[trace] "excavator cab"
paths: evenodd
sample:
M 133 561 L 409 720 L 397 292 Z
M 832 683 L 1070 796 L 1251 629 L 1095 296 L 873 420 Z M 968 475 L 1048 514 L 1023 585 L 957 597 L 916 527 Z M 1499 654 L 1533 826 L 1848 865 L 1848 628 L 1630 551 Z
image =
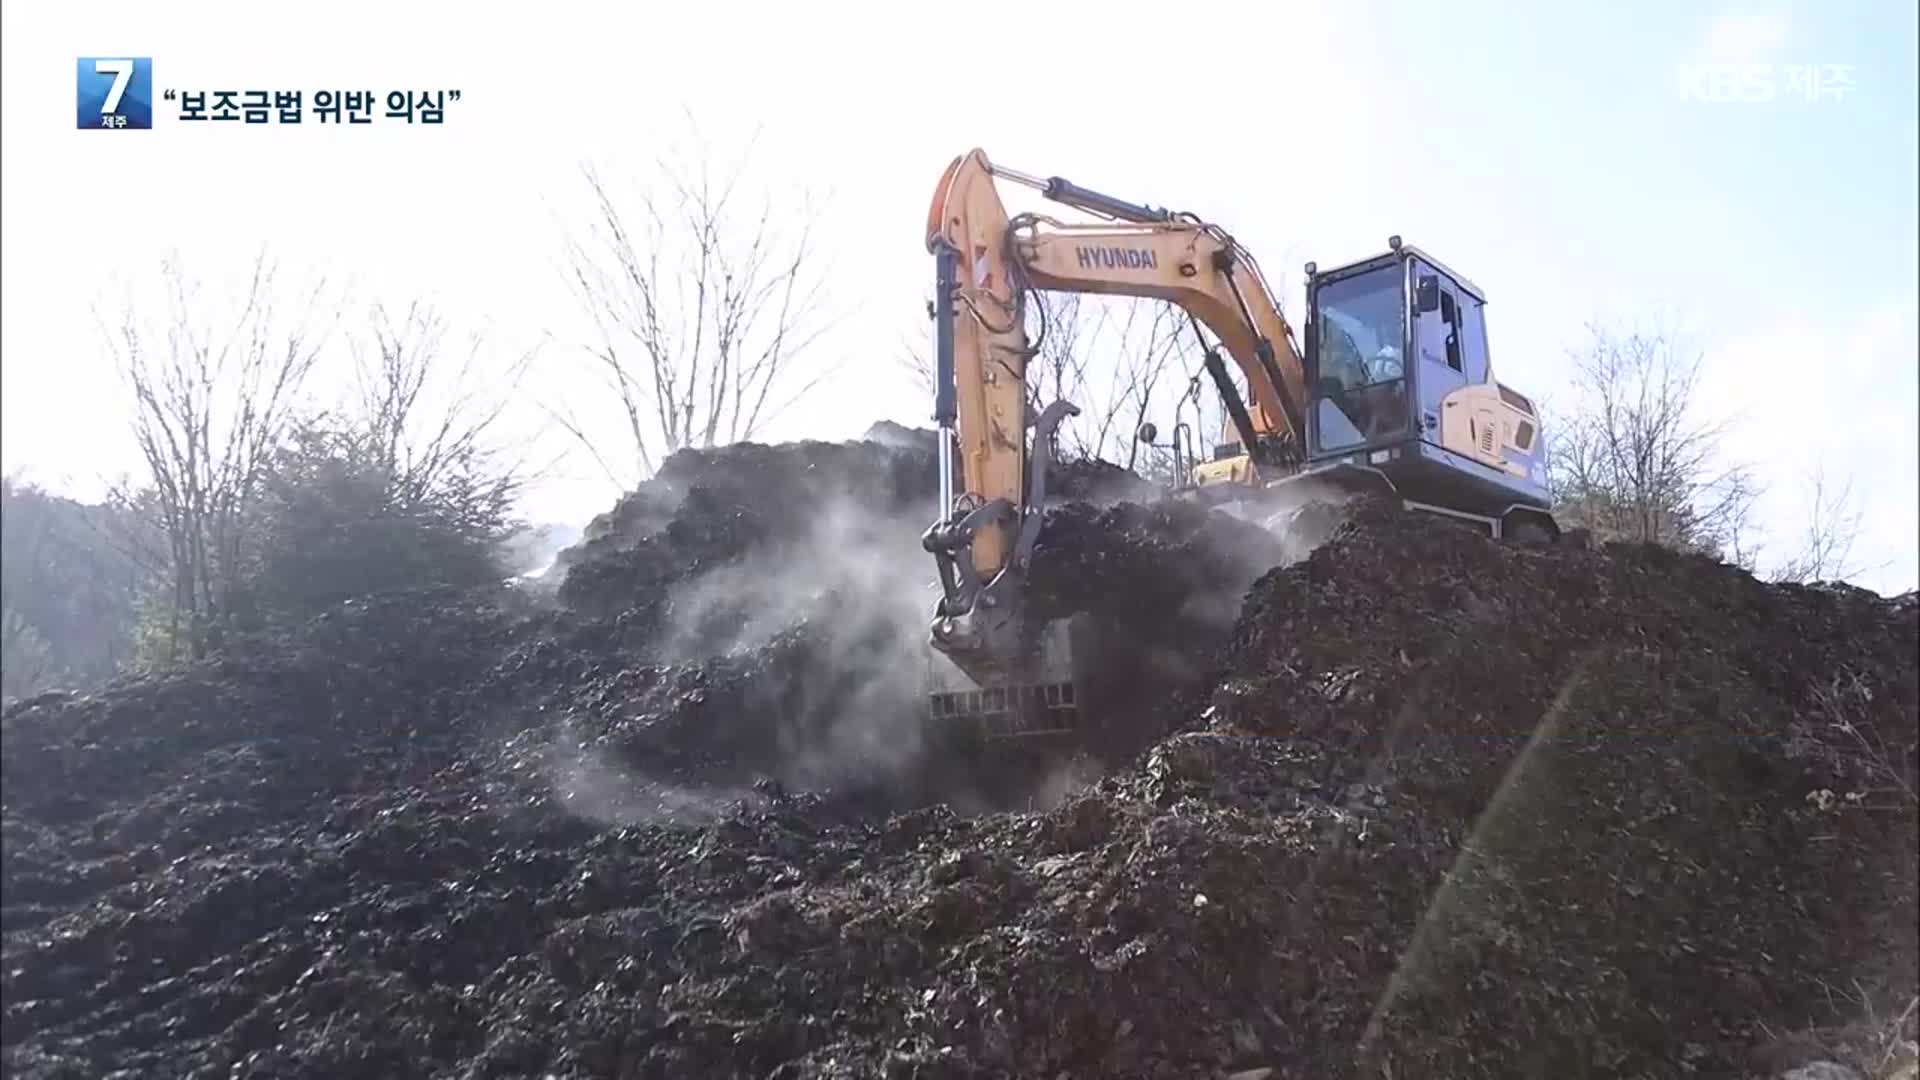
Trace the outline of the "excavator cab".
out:
M 1307 385 L 1305 476 L 1334 481 L 1338 487 L 1394 493 L 1415 508 L 1478 521 L 1497 537 L 1509 532 L 1553 533 L 1540 424 L 1531 400 L 1492 378 L 1482 293 L 1471 282 L 1395 236 L 1386 253 L 1324 272 L 1308 262 L 1304 363 Z
M 1305 265 L 1307 305 L 1301 363 L 1307 383 L 1301 430 L 1306 444 L 1297 466 L 1261 465 L 1229 428 L 1213 458 L 1191 469 L 1190 486 L 1220 492 L 1214 499 L 1286 500 L 1287 491 L 1310 483 L 1335 496 L 1358 493 L 1388 495 L 1412 509 L 1442 514 L 1500 536 L 1539 541 L 1558 535 L 1545 482 L 1544 440 L 1535 407 L 1527 397 L 1493 379 L 1490 363 L 1484 294 L 1467 279 L 1395 235 L 1387 252 L 1323 272 L 1313 262 Z

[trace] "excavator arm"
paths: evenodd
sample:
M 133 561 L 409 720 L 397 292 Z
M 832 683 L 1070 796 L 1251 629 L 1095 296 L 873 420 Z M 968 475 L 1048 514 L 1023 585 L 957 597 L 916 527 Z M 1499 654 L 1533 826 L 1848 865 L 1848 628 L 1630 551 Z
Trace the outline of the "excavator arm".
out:
M 1024 376 L 1036 346 L 1027 333 L 1026 306 L 1034 289 L 1155 298 L 1171 302 L 1213 333 L 1244 374 L 1253 402 L 1246 408 L 1215 350 L 1207 349 L 1207 366 L 1257 471 L 1264 465 L 1283 468 L 1297 462 L 1304 439 L 1305 374 L 1297 342 L 1255 260 L 1223 230 L 1191 216 L 1124 202 L 1055 178 L 1044 180 L 991 164 L 978 148 L 951 162 L 937 187 L 927 222 L 926 243 L 936 260 L 936 420 L 940 427 L 941 515 L 923 541 L 939 562 L 944 593 L 933 624 L 933 642 L 976 678 L 996 674 L 1021 645 L 1008 639 L 1019 621 L 1019 584 L 1038 532 L 1053 429 L 1078 409 L 1065 401 L 1035 409 Z M 1031 186 L 1049 198 L 1108 220 L 1074 224 L 1035 214 L 1009 215 L 996 187 L 996 178 Z
M 1304 394 L 1304 370 L 1291 332 L 1255 263 L 1222 232 L 1200 223 L 1081 225 L 1029 214 L 1016 224 L 1015 256 L 1024 264 L 1029 285 L 1039 289 L 1157 298 L 1179 306 L 1213 333 L 1242 371 L 1253 396 L 1255 429 L 1262 438 L 1283 437 L 1297 443 L 1304 434 L 1299 406 Z

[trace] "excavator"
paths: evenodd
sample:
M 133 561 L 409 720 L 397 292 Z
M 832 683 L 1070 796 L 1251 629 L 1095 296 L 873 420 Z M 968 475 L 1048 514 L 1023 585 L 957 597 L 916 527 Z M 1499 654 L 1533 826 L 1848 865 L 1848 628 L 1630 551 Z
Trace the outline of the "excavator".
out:
M 1217 499 L 1275 499 L 1295 489 L 1396 499 L 1408 512 L 1438 514 L 1505 540 L 1548 544 L 1559 536 L 1546 487 L 1543 436 L 1533 402 L 1495 379 L 1489 360 L 1483 292 L 1437 259 L 1394 236 L 1384 252 L 1329 270 L 1305 263 L 1305 333 L 1297 339 L 1256 260 L 1228 231 L 1195 215 L 1123 200 L 1053 177 L 1043 178 L 999 165 L 976 148 L 949 163 L 932 196 L 924 239 L 934 262 L 934 418 L 938 428 L 938 516 L 921 540 L 936 562 L 941 592 L 931 622 L 929 711 L 936 726 L 963 726 L 992 740 L 1038 736 L 1088 740 L 1089 654 L 1099 647 L 1084 619 L 1030 620 L 1022 592 L 1044 522 L 1055 431 L 1080 410 L 1064 399 L 1040 406 L 1024 376 L 1036 346 L 1028 315 L 1046 331 L 1036 291 L 1151 298 L 1178 306 L 1199 341 L 1202 365 L 1221 401 L 1224 431 L 1205 461 L 1190 453 L 1181 486 Z M 1093 220 L 1008 212 L 998 183 L 1024 186 Z M 1247 391 L 1244 397 L 1225 359 L 1231 358 Z

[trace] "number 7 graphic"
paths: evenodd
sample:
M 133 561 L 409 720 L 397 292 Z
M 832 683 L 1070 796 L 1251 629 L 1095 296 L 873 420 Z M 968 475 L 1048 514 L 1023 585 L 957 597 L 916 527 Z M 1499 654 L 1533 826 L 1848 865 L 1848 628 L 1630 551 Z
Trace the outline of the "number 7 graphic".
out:
M 123 96 L 133 76 L 135 65 L 132 59 L 97 59 L 93 65 L 97 74 L 112 74 L 113 81 L 101 109 L 102 115 L 109 115 L 117 112 Z
M 152 127 L 152 61 L 146 57 L 80 57 L 77 66 L 78 127 L 85 129 L 147 129 Z

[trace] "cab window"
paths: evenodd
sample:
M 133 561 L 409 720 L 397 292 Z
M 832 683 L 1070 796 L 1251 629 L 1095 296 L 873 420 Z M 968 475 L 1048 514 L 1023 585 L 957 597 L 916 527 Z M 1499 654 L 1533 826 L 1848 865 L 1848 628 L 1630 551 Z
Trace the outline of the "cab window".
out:
M 1404 340 L 1405 324 L 1404 280 L 1400 267 L 1388 265 L 1320 286 L 1316 301 L 1316 361 L 1313 414 L 1319 452 L 1331 452 L 1403 438 L 1409 426 Z
M 1483 304 L 1478 300 L 1462 292 L 1459 302 L 1462 315 L 1460 338 L 1464 366 L 1463 371 L 1470 383 L 1478 384 L 1486 381 L 1488 377 L 1488 350 Z

